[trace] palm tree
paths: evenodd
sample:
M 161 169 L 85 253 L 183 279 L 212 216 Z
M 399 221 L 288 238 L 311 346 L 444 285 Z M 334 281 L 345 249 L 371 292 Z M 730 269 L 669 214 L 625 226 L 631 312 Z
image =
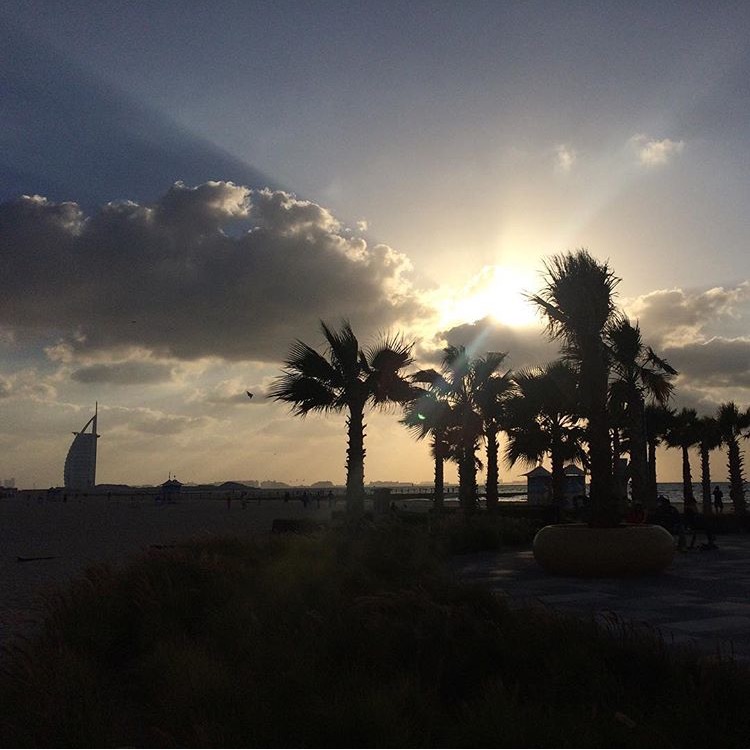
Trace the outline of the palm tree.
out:
M 584 434 L 577 411 L 577 374 L 566 362 L 557 361 L 540 368 L 525 370 L 515 374 L 516 392 L 508 400 L 506 406 L 506 430 L 508 434 L 508 442 L 505 453 L 506 462 L 511 466 L 520 461 L 530 466 L 540 463 L 546 454 L 550 455 L 552 470 L 553 502 L 558 509 L 563 505 L 565 481 L 564 465 L 566 461 L 574 460 L 585 464 L 585 453 L 583 448 Z
M 498 435 L 502 428 L 505 416 L 505 403 L 515 387 L 509 370 L 500 376 L 497 371 L 508 354 L 497 352 L 488 352 L 485 356 L 475 359 L 472 364 L 472 387 L 476 409 L 482 421 L 486 453 L 486 502 L 488 510 L 496 510 L 499 500 Z
M 739 437 L 748 435 L 742 432 L 750 427 L 750 409 L 741 412 L 733 401 L 721 404 L 718 410 L 717 417 L 722 444 L 727 447 L 728 455 L 728 465 L 730 484 L 730 496 L 736 514 L 744 515 L 746 511 L 744 495 L 743 458 L 739 446 Z
M 696 409 L 684 408 L 674 416 L 666 436 L 666 440 L 668 447 L 681 447 L 682 453 L 683 497 L 686 504 L 695 502 L 689 456 L 689 449 L 700 442 L 700 429 Z
M 452 425 L 452 413 L 447 400 L 439 398 L 437 394 L 430 390 L 422 390 L 418 398 L 408 403 L 405 408 L 401 422 L 406 425 L 415 437 L 419 440 L 423 439 L 429 435 L 431 439 L 431 453 L 434 460 L 434 492 L 433 501 L 435 510 L 439 512 L 444 509 L 444 462 L 451 457 L 451 440 L 450 433 Z M 415 378 L 420 377 L 418 372 Z
M 401 372 L 412 363 L 411 353 L 412 345 L 406 343 L 399 337 L 384 338 L 367 349 L 362 349 L 348 321 L 343 321 L 340 331 L 334 331 L 321 321 L 321 328 L 327 343 L 326 357 L 298 339 L 292 346 L 288 357 L 284 363 L 283 374 L 275 379 L 268 392 L 270 398 L 291 404 L 292 413 L 303 417 L 311 412 L 347 412 L 347 431 L 346 492 L 347 512 L 360 516 L 364 510 L 364 413 L 367 405 L 381 408 L 391 404 L 402 404 L 416 397 L 416 391 Z
M 674 415 L 674 411 L 664 406 L 656 404 L 646 404 L 644 411 L 647 451 L 648 471 L 647 499 L 646 508 L 656 508 L 658 494 L 657 483 L 657 466 L 656 449 L 666 437 Z
M 651 348 L 644 346 L 638 322 L 633 326 L 625 315 L 618 315 L 607 329 L 606 341 L 609 349 L 611 374 L 610 393 L 610 402 L 617 404 L 624 417 L 624 423 L 629 449 L 633 500 L 646 504 L 648 497 L 648 467 L 645 420 L 645 405 L 647 401 L 663 406 L 668 402 L 674 387 L 670 381 L 677 373 L 667 362 L 656 355 Z
M 702 416 L 698 421 L 699 432 L 700 436 L 699 445 L 701 464 L 701 480 L 703 513 L 709 516 L 712 512 L 711 481 L 709 455 L 711 450 L 718 448 L 721 444 L 721 435 L 718 422 L 714 417 Z
M 471 510 L 476 506 L 477 494 L 476 472 L 477 468 L 476 452 L 481 438 L 492 433 L 494 425 L 499 423 L 499 416 L 494 410 L 498 409 L 503 393 L 510 387 L 508 373 L 500 376 L 497 372 L 507 354 L 492 351 L 483 357 L 472 359 L 463 346 L 449 346 L 445 348 L 440 373 L 432 369 L 420 371 L 412 377 L 415 382 L 427 383 L 438 398 L 447 401 L 451 413 L 448 437 L 451 444 L 451 457 L 458 463 L 459 481 L 459 501 L 463 510 Z M 482 417 L 487 416 L 487 425 Z M 498 449 L 495 442 L 495 457 Z
M 590 493 L 593 525 L 604 526 L 616 524 L 618 520 L 618 508 L 612 492 L 612 473 L 607 406 L 608 375 L 609 369 L 607 350 L 602 336 L 615 314 L 614 291 L 619 281 L 606 262 L 602 263 L 596 260 L 583 248 L 574 252 L 553 256 L 545 265 L 545 286 L 539 294 L 530 297 L 547 319 L 547 332 L 552 339 L 560 339 L 563 344 L 562 355 L 574 364 L 579 374 L 582 415 L 586 418 L 591 477 Z

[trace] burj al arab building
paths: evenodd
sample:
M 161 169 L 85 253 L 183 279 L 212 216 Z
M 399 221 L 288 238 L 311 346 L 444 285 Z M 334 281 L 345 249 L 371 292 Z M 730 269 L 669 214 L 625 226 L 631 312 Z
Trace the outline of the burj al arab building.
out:
M 80 432 L 74 432 L 75 437 L 66 456 L 64 471 L 64 484 L 66 488 L 79 489 L 91 488 L 95 486 L 97 446 L 96 442 L 99 437 L 97 429 L 98 403 L 94 414 Z M 90 426 L 91 431 L 87 432 Z

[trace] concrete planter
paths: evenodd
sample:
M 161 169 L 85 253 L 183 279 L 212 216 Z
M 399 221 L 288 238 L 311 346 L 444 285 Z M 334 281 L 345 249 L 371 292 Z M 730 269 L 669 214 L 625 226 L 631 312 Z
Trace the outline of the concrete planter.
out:
M 675 554 L 675 547 L 672 535 L 660 526 L 648 525 L 622 525 L 612 528 L 594 528 L 584 524 L 562 524 L 546 526 L 538 532 L 533 543 L 534 558 L 548 573 L 586 577 L 612 577 L 654 574 L 661 572 L 669 566 Z

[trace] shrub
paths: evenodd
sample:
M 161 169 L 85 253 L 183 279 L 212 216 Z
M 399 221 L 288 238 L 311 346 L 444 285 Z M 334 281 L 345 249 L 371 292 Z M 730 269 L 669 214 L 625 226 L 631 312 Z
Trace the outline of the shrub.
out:
M 712 664 L 670 650 L 659 638 L 614 621 L 608 628 L 535 610 L 513 611 L 485 589 L 459 584 L 442 572 L 425 532 L 393 523 L 375 526 L 366 524 L 334 533 L 246 542 L 233 539 L 197 541 L 172 551 L 151 554 L 122 571 L 96 568 L 52 601 L 43 631 L 8 655 L 0 685 L 0 738 L 5 746 L 448 746 L 744 746 L 750 727 L 745 698 L 750 682 L 747 671 L 733 663 Z
M 435 521 L 432 526 L 433 536 L 436 543 L 436 549 L 446 554 L 462 554 L 503 549 L 503 547 L 530 543 L 538 528 L 530 519 L 483 514 L 477 514 L 466 518 L 459 515 L 446 517 Z

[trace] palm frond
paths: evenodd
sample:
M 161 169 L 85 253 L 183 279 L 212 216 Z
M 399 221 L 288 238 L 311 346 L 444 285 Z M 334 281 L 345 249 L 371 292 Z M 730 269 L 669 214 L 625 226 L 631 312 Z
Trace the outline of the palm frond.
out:
M 348 380 L 357 377 L 360 367 L 359 356 L 361 348 L 348 320 L 343 320 L 339 331 L 332 330 L 325 322 L 321 321 L 320 325 L 329 348 L 329 352 L 333 366 L 341 371 Z
M 674 389 L 674 384 L 669 381 L 662 372 L 657 371 L 650 368 L 641 368 L 640 373 L 640 378 L 644 386 L 646 391 L 655 402 L 661 404 L 666 404 L 669 400 Z
M 400 337 L 390 337 L 382 340 L 364 350 L 365 359 L 372 370 L 383 372 L 396 372 L 413 364 L 411 353 L 413 348 L 413 343 L 407 343 Z
M 655 354 L 651 347 L 647 347 L 647 361 L 653 364 L 671 376 L 675 376 L 679 374 L 668 362 Z
M 538 464 L 544 457 L 550 448 L 549 436 L 536 423 L 531 423 L 522 428 L 510 430 L 508 434 L 508 439 L 504 452 L 504 459 L 507 467 L 511 468 L 517 463 L 532 467 Z
M 268 391 L 268 396 L 274 400 L 291 404 L 292 413 L 298 416 L 303 416 L 310 412 L 319 411 L 337 411 L 343 408 L 336 391 L 314 378 L 308 377 L 292 372 L 286 372 L 273 382 Z
M 343 385 L 341 373 L 322 355 L 302 341 L 297 340 L 292 345 L 288 356 L 284 363 L 286 369 L 328 384 L 333 387 L 337 387 Z

